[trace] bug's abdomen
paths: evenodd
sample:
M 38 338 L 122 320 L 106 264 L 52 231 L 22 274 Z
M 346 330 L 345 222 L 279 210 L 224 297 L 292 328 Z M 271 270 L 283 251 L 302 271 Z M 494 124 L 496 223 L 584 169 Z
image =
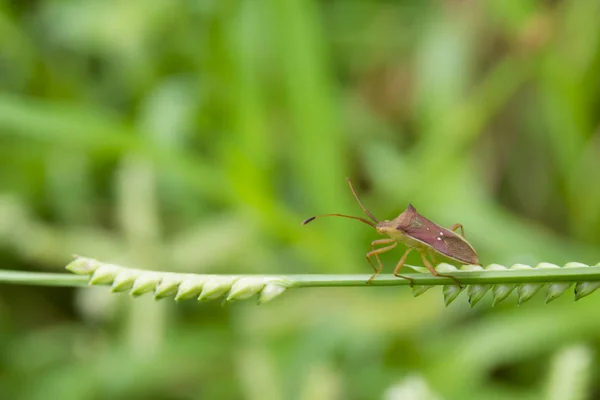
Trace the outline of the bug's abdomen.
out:
M 426 246 L 447 257 L 466 264 L 479 264 L 478 256 L 473 248 L 465 239 L 446 229 L 432 223 L 429 225 L 425 225 L 417 229 L 411 228 L 407 231 L 398 231 L 414 241 L 419 241 L 422 245 Z M 406 239 L 402 242 L 406 243 Z
M 443 244 L 443 246 L 438 246 L 441 248 L 436 248 L 435 244 L 433 247 L 438 251 L 450 257 L 469 264 L 479 264 L 478 256 L 470 245 L 460 238 L 453 236 L 443 236 L 440 244 Z

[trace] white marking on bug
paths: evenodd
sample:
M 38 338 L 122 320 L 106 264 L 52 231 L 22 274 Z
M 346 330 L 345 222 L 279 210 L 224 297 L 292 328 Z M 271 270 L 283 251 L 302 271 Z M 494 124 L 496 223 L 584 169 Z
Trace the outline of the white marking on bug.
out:
M 438 237 L 438 238 L 436 239 L 441 241 L 442 239 Z
M 444 234 L 444 233 L 440 231 L 440 235 L 443 236 Z

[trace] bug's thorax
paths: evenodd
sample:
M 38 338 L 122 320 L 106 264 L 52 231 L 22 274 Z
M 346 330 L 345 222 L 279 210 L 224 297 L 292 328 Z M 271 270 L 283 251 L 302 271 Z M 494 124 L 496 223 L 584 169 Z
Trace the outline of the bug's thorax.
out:
M 422 242 L 414 239 L 404 230 L 412 224 L 414 219 L 413 216 L 414 215 L 412 206 L 408 206 L 410 207 L 393 220 L 386 220 L 378 222 L 376 229 L 379 234 L 386 235 L 393 239 L 410 247 L 417 248 L 425 247 Z
M 377 229 L 378 233 L 385 235 L 401 243 L 410 247 L 416 248 L 420 248 L 425 247 L 422 243 L 410 237 L 407 233 L 402 230 L 397 229 L 397 224 L 395 219 L 390 221 L 382 221 L 378 224 Z
M 397 238 L 400 235 L 405 235 L 404 228 L 410 227 L 414 222 L 414 217 L 417 211 L 410 204 L 409 207 L 397 217 L 392 220 L 385 220 L 378 223 L 376 228 L 377 232 L 383 235 L 387 235 L 393 238 Z

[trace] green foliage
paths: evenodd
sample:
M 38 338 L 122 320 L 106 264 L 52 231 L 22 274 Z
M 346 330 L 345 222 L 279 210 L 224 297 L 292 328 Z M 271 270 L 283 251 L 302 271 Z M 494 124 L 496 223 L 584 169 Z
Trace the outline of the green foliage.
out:
M 460 221 L 484 265 L 538 265 L 542 260 L 560 266 L 574 259 L 591 266 L 600 260 L 599 107 L 600 67 L 599 2 L 568 0 L 553 2 L 391 2 L 290 0 L 261 2 L 137 0 L 43 0 L 32 2 L 0 2 L 0 259 L 5 270 L 59 272 L 74 253 L 150 270 L 207 275 L 367 274 L 371 271 L 363 257 L 376 233 L 357 223 L 333 219 L 305 230 L 298 225 L 305 217 L 324 212 L 358 213 L 343 178 L 352 176 L 365 203 L 379 219 L 392 219 L 411 202 L 426 216 L 445 227 Z M 154 302 L 149 295 L 132 300 L 100 288 L 73 289 L 4 285 L 0 291 L 0 398 L 21 399 L 141 398 L 368 399 L 410 392 L 434 399 L 537 399 L 548 393 L 569 393 L 578 400 L 598 391 L 596 361 L 600 296 L 590 296 L 575 303 L 564 295 L 567 283 L 556 281 L 545 286 L 492 283 L 462 290 L 476 308 L 458 300 L 447 307 L 432 293 L 414 298 L 399 288 L 318 288 L 289 291 L 265 308 L 246 302 L 223 308 L 216 302 Z M 121 276 L 116 288 L 140 294 L 158 284 L 160 296 L 174 296 L 177 283 L 147 273 L 134 289 L 131 277 Z M 598 289 L 597 281 L 575 285 L 579 297 Z M 392 252 L 382 257 L 388 273 L 401 254 Z M 550 360 L 567 360 L 580 373 L 577 377 Z M 446 303 L 462 289 L 445 285 Z M 216 281 L 209 296 L 224 295 L 222 282 Z M 532 298 L 518 307 L 506 297 Z M 74 286 L 88 278 L 72 276 Z M 420 265 L 416 254 L 407 263 Z

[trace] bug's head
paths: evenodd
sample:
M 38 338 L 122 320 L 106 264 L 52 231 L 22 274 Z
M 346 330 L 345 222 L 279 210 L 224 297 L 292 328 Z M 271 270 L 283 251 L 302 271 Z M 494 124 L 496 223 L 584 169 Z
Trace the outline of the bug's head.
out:
M 359 205 L 365 213 L 373 222 L 361 217 L 353 216 L 342 214 L 324 214 L 311 217 L 302 222 L 302 226 L 318 218 L 330 216 L 336 216 L 358 220 L 376 229 L 378 233 L 385 234 L 381 232 L 379 228 L 381 224 L 386 223 L 391 221 L 385 221 L 381 222 L 374 217 L 374 215 L 365 208 L 358 197 L 353 187 L 349 178 L 346 178 L 353 195 Z

